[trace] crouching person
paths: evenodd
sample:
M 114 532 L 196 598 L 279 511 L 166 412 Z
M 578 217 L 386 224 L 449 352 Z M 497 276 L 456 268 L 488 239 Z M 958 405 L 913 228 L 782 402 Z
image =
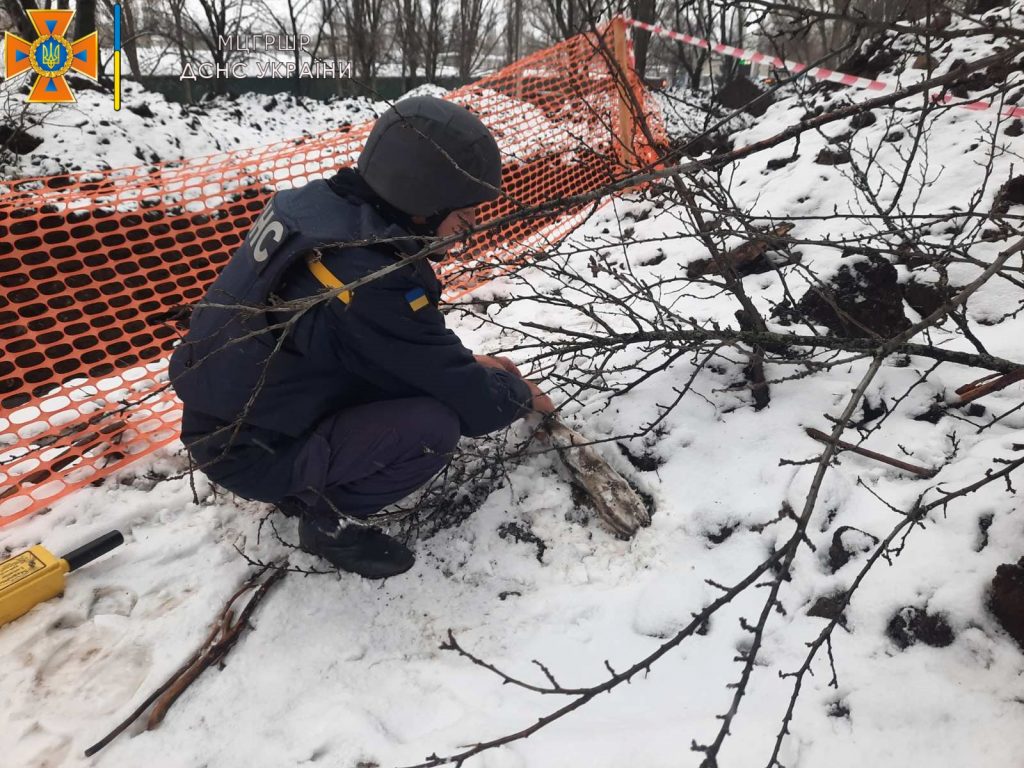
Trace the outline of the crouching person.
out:
M 300 548 L 330 561 L 337 568 L 377 579 L 401 573 L 413 566 L 413 555 L 404 545 L 371 526 L 345 524 L 344 518 L 365 518 L 419 488 L 447 464 L 460 436 L 475 437 L 499 430 L 533 410 L 551 412 L 553 403 L 506 359 L 473 355 L 447 326 L 437 307 L 441 287 L 428 261 L 420 260 L 348 292 L 339 289 L 421 250 L 428 238 L 452 236 L 475 224 L 475 206 L 499 195 L 501 164 L 497 145 L 486 127 L 465 108 L 434 98 L 413 98 L 400 102 L 378 119 L 355 168 L 274 196 L 192 314 L 189 332 L 171 356 L 170 379 L 184 406 L 181 436 L 196 463 L 214 482 L 245 498 L 273 503 L 298 516 Z M 338 295 L 297 309 L 294 302 L 329 290 Z

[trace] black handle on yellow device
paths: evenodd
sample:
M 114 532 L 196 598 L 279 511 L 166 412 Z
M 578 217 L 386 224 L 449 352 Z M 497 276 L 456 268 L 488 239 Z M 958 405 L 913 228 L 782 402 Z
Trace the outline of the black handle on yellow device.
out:
M 93 540 L 65 555 L 63 559 L 68 563 L 69 571 L 73 571 L 113 550 L 124 542 L 124 536 L 118 531 L 112 531 L 98 538 Z

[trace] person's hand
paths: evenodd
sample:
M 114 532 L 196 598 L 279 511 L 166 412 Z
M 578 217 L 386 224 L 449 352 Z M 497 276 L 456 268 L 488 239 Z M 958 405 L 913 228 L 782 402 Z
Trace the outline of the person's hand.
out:
M 519 370 L 510 359 L 503 357 L 480 355 L 473 355 L 478 363 L 487 367 L 504 370 L 517 376 L 525 381 L 531 393 L 531 406 L 533 410 L 545 415 L 552 413 L 557 409 L 550 397 L 541 391 L 537 384 L 530 380 L 524 378 Z
M 509 359 L 505 357 L 501 357 L 484 355 L 474 355 L 475 360 L 480 364 L 488 367 L 506 371 L 519 377 L 523 378 L 521 373 L 514 363 Z
M 554 413 L 556 408 L 550 397 L 541 391 L 537 384 L 530 380 L 524 379 L 531 392 L 532 397 L 531 406 L 533 410 L 544 415 L 548 415 Z

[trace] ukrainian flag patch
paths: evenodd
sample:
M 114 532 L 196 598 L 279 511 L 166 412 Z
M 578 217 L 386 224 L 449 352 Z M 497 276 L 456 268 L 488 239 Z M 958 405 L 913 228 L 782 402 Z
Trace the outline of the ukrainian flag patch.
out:
M 429 305 L 429 301 L 423 288 L 416 288 L 406 293 L 405 297 L 413 311 L 417 311 Z

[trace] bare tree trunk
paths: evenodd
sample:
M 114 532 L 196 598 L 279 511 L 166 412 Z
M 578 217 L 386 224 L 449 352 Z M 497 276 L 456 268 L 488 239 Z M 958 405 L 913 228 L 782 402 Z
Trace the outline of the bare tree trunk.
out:
M 281 35 L 294 41 L 291 48 L 292 58 L 292 92 L 297 98 L 302 96 L 302 79 L 300 75 L 302 60 L 303 48 L 300 37 L 308 29 L 307 20 L 308 12 L 312 4 L 312 0 L 286 0 L 285 6 L 286 16 L 283 20 L 278 16 L 276 8 L 270 6 L 266 0 L 262 0 L 262 9 L 266 17 L 270 19 Z M 317 35 L 314 51 L 319 47 L 323 28 L 323 16 L 322 14 L 320 30 Z M 331 0 L 321 0 L 320 7 L 327 12 L 331 10 L 330 6 Z M 314 52 L 310 52 L 310 59 L 314 59 Z
M 421 15 L 418 0 L 395 0 L 394 12 L 395 16 L 395 39 L 400 49 L 401 61 L 401 71 L 404 89 L 407 91 L 414 87 L 418 69 L 420 52 L 422 46 L 421 35 Z
M 538 18 L 537 23 L 548 42 L 553 42 L 571 37 L 592 27 L 592 25 L 607 15 L 608 6 L 600 0 L 541 0 L 538 10 Z
M 673 10 L 676 29 L 701 38 L 709 37 L 713 28 L 713 20 L 705 6 L 682 0 L 676 0 Z M 688 87 L 693 90 L 700 89 L 709 58 L 709 54 L 705 49 L 688 46 L 682 43 L 675 43 L 674 52 L 678 63 L 686 73 L 688 78 Z
M 324 35 L 328 28 L 336 6 L 335 0 L 320 0 L 320 15 L 315 37 L 313 40 L 312 48 L 308 50 L 310 66 L 313 67 L 324 43 Z M 337 81 L 337 63 L 335 54 L 335 78 Z
M 215 68 L 219 71 L 226 71 L 228 66 L 236 56 L 236 52 L 220 45 L 220 39 L 237 36 L 250 26 L 246 11 L 249 5 L 247 0 L 196 0 L 202 11 L 202 19 L 193 18 L 188 12 L 183 1 L 180 6 L 190 25 L 192 31 L 201 38 L 209 52 Z M 223 78 L 217 77 L 213 80 L 215 92 L 223 94 Z
M 142 71 L 138 54 L 138 41 L 136 36 L 138 28 L 136 23 L 132 0 L 120 0 L 123 12 L 125 28 L 122 35 L 122 46 L 131 68 L 136 77 L 141 77 Z
M 75 39 L 79 39 L 90 34 L 96 30 L 96 0 L 79 0 L 76 7 L 75 19 Z
M 423 26 L 424 33 L 423 37 L 424 67 L 428 81 L 436 81 L 442 51 L 446 34 L 446 27 L 442 0 L 427 0 L 427 15 Z
M 460 78 L 469 79 L 489 47 L 487 29 L 492 28 L 495 15 L 493 5 L 487 0 L 459 0 L 459 5 L 453 23 L 453 41 L 456 51 L 457 65 Z
M 506 5 L 505 44 L 505 58 L 506 64 L 510 64 L 519 59 L 520 55 L 523 27 L 523 0 L 508 0 Z
M 576 16 L 577 0 L 544 0 L 543 7 L 549 16 L 547 26 L 548 36 L 553 40 L 566 39 L 576 33 Z
M 5 9 L 7 13 L 11 18 L 19 35 L 25 39 L 32 40 L 35 36 L 35 32 L 33 27 L 26 12 L 28 10 L 36 10 L 36 5 L 32 0 L 3 0 Z
M 385 0 L 346 0 L 344 7 L 344 18 L 350 53 L 358 69 L 358 75 L 365 80 L 372 92 L 379 62 L 380 53 L 384 48 L 383 36 L 385 17 Z
M 647 62 L 647 56 L 650 38 L 650 33 L 639 28 L 633 28 L 635 63 L 636 71 L 642 79 L 645 75 Z M 631 10 L 633 17 L 640 21 L 653 24 L 656 20 L 656 0 L 631 0 Z
M 184 6 L 185 0 L 170 0 L 170 11 L 172 16 L 174 29 L 174 41 L 178 50 L 180 66 L 183 72 L 189 61 L 186 46 L 186 41 L 183 20 Z M 185 98 L 189 103 L 193 102 L 194 98 L 190 80 L 184 79 Z
M 293 59 L 294 69 L 292 90 L 294 95 L 298 97 L 302 96 L 301 89 L 300 67 L 302 50 L 299 44 L 299 37 L 300 31 L 299 17 L 306 4 L 300 8 L 295 0 L 287 0 L 288 25 L 288 29 L 285 33 L 286 35 L 290 34 L 296 42 L 293 46 Z
M 122 49 L 128 61 L 131 70 L 137 77 L 143 75 L 138 57 L 137 32 L 131 0 L 120 0 L 123 14 L 122 25 Z M 106 8 L 113 14 L 114 0 L 106 0 Z
M 330 39 L 329 45 L 331 55 L 335 65 L 336 74 L 341 71 L 338 42 L 339 34 L 338 25 L 336 19 L 338 6 L 334 5 L 327 16 L 329 29 Z M 344 96 L 344 90 L 342 87 L 342 81 L 340 77 L 336 77 L 334 81 L 335 85 L 335 93 L 339 96 Z

